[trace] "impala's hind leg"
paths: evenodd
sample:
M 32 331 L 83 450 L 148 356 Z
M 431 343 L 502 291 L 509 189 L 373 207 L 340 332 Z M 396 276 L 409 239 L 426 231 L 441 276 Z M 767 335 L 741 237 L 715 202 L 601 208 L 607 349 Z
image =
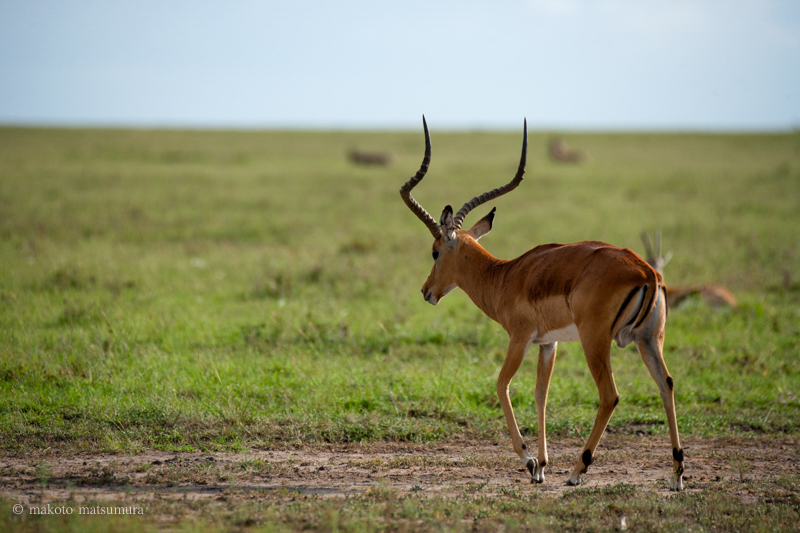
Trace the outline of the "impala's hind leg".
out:
M 636 332 L 635 343 L 640 354 L 651 375 L 656 383 L 666 412 L 672 448 L 673 464 L 673 473 L 670 482 L 670 490 L 681 491 L 683 487 L 684 456 L 679 437 L 674 400 L 674 380 L 669 374 L 663 358 L 664 326 L 666 319 L 666 313 L 665 306 L 659 305 L 656 315 L 649 324 L 643 325 L 641 330 Z M 663 303 L 663 299 L 660 299 L 657 303 Z
M 610 364 L 610 347 L 611 339 L 603 335 L 596 336 L 586 335 L 586 339 L 599 339 L 594 341 L 582 342 L 583 347 L 588 365 L 599 391 L 599 408 L 593 428 L 582 453 L 577 461 L 568 481 L 567 485 L 578 485 L 580 481 L 580 475 L 584 473 L 593 460 L 595 450 L 615 408 L 619 401 L 619 397 Z
M 681 448 L 681 440 L 678 434 L 678 422 L 675 413 L 675 397 L 673 391 L 675 384 L 667 369 L 662 352 L 664 342 L 663 331 L 660 339 L 636 340 L 636 345 L 648 370 L 656 383 L 664 408 L 667 413 L 667 422 L 669 426 L 669 439 L 672 445 L 672 478 L 669 484 L 670 490 L 683 490 L 683 448 Z
M 535 399 L 537 407 L 538 421 L 538 466 L 532 474 L 532 482 L 543 483 L 545 479 L 543 471 L 548 462 L 547 448 L 546 443 L 546 426 L 545 415 L 547 398 L 555 361 L 557 343 L 548 344 L 539 346 L 539 357 L 537 367 L 537 375 L 535 391 Z
M 636 345 L 651 375 L 657 384 L 667 417 L 673 456 L 673 473 L 670 483 L 670 490 L 679 491 L 683 489 L 682 475 L 684 470 L 684 455 L 680 442 L 677 424 L 673 390 L 674 386 L 674 380 L 669 374 L 662 355 L 661 346 L 656 341 L 637 341 Z

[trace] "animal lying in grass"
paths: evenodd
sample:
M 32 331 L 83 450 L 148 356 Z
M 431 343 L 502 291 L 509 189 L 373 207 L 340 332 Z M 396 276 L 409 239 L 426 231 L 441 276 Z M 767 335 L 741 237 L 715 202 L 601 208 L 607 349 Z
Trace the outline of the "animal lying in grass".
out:
M 674 308 L 691 296 L 696 295 L 708 304 L 714 307 L 737 307 L 737 301 L 735 297 L 727 288 L 713 284 L 697 284 L 693 285 L 666 285 L 667 297 L 669 308 Z M 652 244 L 647 233 L 642 230 L 641 235 L 647 254 L 647 262 L 663 276 L 663 269 L 672 257 L 672 253 L 668 252 L 664 257 L 661 253 L 661 232 L 657 231 L 655 235 L 655 249 Z
M 426 148 L 420 170 L 402 186 L 400 194 L 407 206 L 426 226 L 434 238 L 432 249 L 433 268 L 422 288 L 424 300 L 435 305 L 454 288 L 461 288 L 482 311 L 506 330 L 510 339 L 506 357 L 497 381 L 497 393 L 506 419 L 514 450 L 537 484 L 545 481 L 544 469 L 548 463 L 545 424 L 545 408 L 558 342 L 580 342 L 599 393 L 599 408 L 593 428 L 567 482 L 575 486 L 592 463 L 598 443 L 619 400 L 610 362 L 610 349 L 612 340 L 622 347 L 634 342 L 657 386 L 666 412 L 672 450 L 673 464 L 670 488 L 677 491 L 683 488 L 684 457 L 679 437 L 674 404 L 674 380 L 669 374 L 662 355 L 667 314 L 666 291 L 660 274 L 634 252 L 597 241 L 541 245 L 512 260 L 496 259 L 477 242 L 493 228 L 495 208 L 466 231 L 462 229 L 464 218 L 475 208 L 516 188 L 522 181 L 526 166 L 527 128 L 525 123 L 522 153 L 517 172 L 510 183 L 469 200 L 455 215 L 449 205 L 444 208 L 438 222 L 411 196 L 411 190 L 425 177 L 431 158 L 431 144 L 427 125 L 423 116 Z M 539 346 L 535 397 L 538 415 L 538 450 L 535 458 L 520 433 L 509 397 L 509 385 L 531 345 Z
M 583 152 L 572 149 L 563 139 L 558 138 L 554 138 L 550 140 L 548 147 L 550 159 L 557 162 L 572 163 L 581 163 L 586 159 L 586 155 Z
M 350 161 L 358 165 L 373 166 L 387 166 L 391 165 L 393 158 L 392 154 L 386 152 L 370 151 L 364 151 L 352 149 L 348 153 L 348 157 Z

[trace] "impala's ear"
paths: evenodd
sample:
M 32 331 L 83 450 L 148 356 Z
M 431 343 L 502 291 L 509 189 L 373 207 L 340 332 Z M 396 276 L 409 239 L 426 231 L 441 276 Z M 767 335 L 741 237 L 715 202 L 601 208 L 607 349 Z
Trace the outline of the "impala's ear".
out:
M 453 217 L 453 211 L 451 206 L 447 205 L 440 216 L 439 225 L 445 240 L 453 240 L 455 237 L 455 223 Z
M 466 233 L 474 238 L 476 241 L 491 231 L 496 208 L 493 208 L 490 213 L 473 225 Z

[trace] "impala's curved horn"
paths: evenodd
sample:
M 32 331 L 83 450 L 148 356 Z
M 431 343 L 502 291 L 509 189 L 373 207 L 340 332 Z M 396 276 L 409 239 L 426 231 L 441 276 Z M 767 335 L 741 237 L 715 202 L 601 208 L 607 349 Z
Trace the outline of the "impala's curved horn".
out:
M 428 228 L 435 239 L 441 238 L 442 233 L 438 225 L 433 217 L 411 196 L 410 192 L 424 177 L 428 169 L 431 157 L 431 144 L 430 137 L 426 121 L 423 114 L 423 124 L 426 144 L 425 153 L 422 163 L 418 172 L 403 185 L 399 191 L 403 200 L 409 208 Z
M 456 229 L 460 229 L 464 219 L 471 210 L 484 203 L 509 192 L 516 188 L 522 181 L 526 166 L 526 159 L 528 139 L 527 136 L 527 121 L 525 118 L 524 123 L 524 135 L 522 148 L 522 152 L 518 169 L 516 174 L 512 181 L 507 184 L 476 197 L 463 205 L 454 218 Z

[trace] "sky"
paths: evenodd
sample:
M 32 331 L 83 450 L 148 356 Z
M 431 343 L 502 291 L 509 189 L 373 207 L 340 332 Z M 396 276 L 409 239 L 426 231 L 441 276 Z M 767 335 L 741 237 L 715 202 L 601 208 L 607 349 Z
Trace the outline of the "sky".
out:
M 800 2 L 793 0 L 650 0 L 404 1 L 92 0 L 0 0 L 0 124 L 91 126 L 334 129 L 418 129 L 422 113 L 439 129 L 518 129 L 525 116 L 533 129 L 624 130 L 787 130 L 800 128 Z

